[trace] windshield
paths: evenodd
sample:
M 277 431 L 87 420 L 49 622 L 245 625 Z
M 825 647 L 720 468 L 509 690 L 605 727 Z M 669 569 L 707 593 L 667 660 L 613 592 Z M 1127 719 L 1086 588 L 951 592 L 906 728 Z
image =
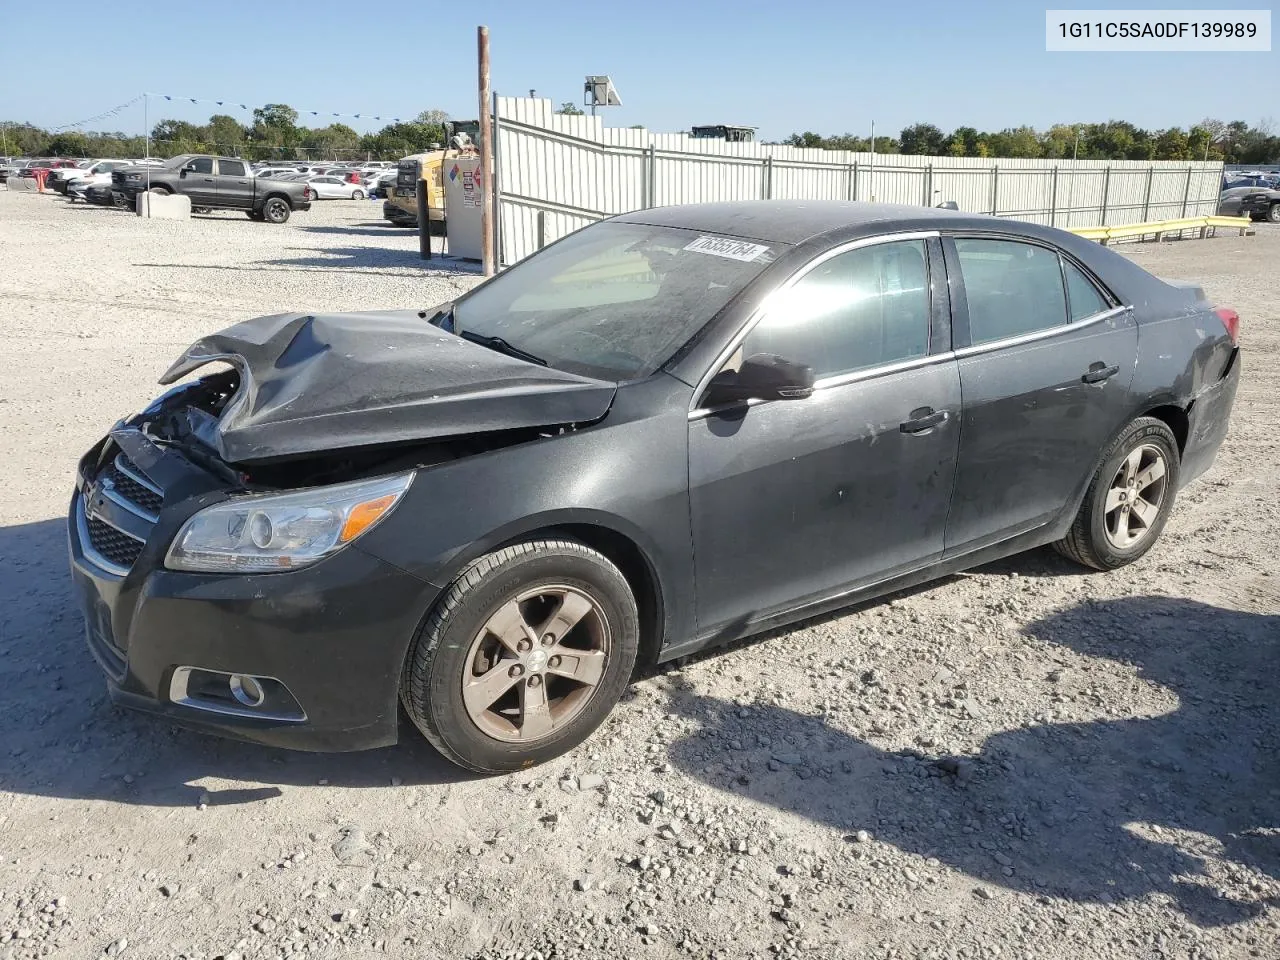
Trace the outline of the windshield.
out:
M 690 230 L 630 223 L 605 222 L 589 226 L 503 272 L 455 304 L 453 329 L 485 337 L 497 337 L 561 370 L 607 380 L 639 379 L 654 372 L 777 257 L 781 246 L 703 235 Z
M 167 168 L 178 169 L 194 158 L 197 155 L 178 155 L 164 162 L 163 166 Z

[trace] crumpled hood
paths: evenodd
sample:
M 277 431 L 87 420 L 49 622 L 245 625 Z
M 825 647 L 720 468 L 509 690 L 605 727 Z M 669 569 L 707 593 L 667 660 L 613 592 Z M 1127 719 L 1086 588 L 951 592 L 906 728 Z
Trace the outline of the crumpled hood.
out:
M 254 461 L 348 448 L 597 420 L 608 411 L 617 385 L 525 362 L 464 340 L 428 324 L 415 310 L 335 314 L 283 314 L 251 319 L 195 342 L 159 380 L 167 385 L 208 363 L 222 360 L 238 369 L 241 384 L 209 435 L 199 437 L 229 463 Z

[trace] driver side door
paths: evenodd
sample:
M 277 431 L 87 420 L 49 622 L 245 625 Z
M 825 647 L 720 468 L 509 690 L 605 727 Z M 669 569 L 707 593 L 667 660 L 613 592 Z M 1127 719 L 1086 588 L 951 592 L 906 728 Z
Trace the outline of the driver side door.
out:
M 741 635 L 754 622 L 911 570 L 941 556 L 959 443 L 960 380 L 950 341 L 948 294 L 940 247 L 934 235 L 859 241 L 818 257 L 775 293 L 714 373 L 729 369 L 755 353 L 774 354 L 812 367 L 815 387 L 810 398 L 742 403 L 692 411 L 689 421 L 690 490 L 699 635 Z
M 190 162 L 182 172 L 181 177 L 182 192 L 189 197 L 193 206 L 211 205 L 217 203 L 217 195 L 213 157 L 197 157 Z

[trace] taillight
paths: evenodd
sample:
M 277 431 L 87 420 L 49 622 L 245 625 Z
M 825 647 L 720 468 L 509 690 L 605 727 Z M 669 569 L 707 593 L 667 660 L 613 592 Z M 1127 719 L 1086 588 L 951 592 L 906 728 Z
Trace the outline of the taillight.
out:
M 1221 307 L 1214 310 L 1215 314 L 1221 319 L 1228 335 L 1234 345 L 1238 345 L 1239 317 L 1238 313 L 1233 309 L 1225 307 Z

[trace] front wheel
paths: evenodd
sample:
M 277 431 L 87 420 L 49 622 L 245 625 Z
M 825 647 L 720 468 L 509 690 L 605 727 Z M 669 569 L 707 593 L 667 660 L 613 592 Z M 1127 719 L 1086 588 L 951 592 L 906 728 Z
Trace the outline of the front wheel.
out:
M 1076 562 L 1101 570 L 1111 570 L 1135 561 L 1153 547 L 1168 520 L 1178 487 L 1179 455 L 1175 437 L 1164 421 L 1143 416 L 1129 424 L 1109 447 L 1087 491 L 1076 519 L 1066 537 L 1054 544 L 1055 549 Z
M 358 189 L 353 191 L 351 195 L 351 199 L 356 200 L 360 200 L 364 199 L 364 192 Z
M 1280 202 L 1270 204 L 1265 217 L 1269 222 L 1280 223 Z
M 262 212 L 265 220 L 274 224 L 283 224 L 288 220 L 291 212 L 288 203 L 280 197 L 273 197 L 266 200 Z
M 536 540 L 501 549 L 472 563 L 449 586 L 410 647 L 402 679 L 401 699 L 414 724 L 439 751 L 456 764 L 478 772 L 497 773 L 522 769 L 561 755 L 586 739 L 603 721 L 626 686 L 638 652 L 639 630 L 636 602 L 627 581 L 609 558 L 579 542 L 564 540 Z

